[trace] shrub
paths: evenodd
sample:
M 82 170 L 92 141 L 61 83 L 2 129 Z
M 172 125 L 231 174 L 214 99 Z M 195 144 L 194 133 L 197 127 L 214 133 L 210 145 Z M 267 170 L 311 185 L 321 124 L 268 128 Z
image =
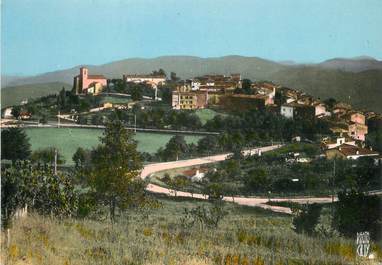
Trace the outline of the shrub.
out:
M 7 226 L 7 221 L 11 218 L 17 209 L 26 205 L 42 214 L 53 214 L 59 216 L 71 215 L 77 208 L 78 197 L 72 182 L 72 178 L 68 175 L 60 172 L 56 175 L 51 167 L 47 165 L 33 165 L 27 161 L 20 161 L 11 166 L 10 168 L 2 169 L 1 188 L 1 205 L 3 224 Z
M 322 213 L 319 218 L 319 220 L 317 224 L 314 229 L 314 233 L 320 237 L 323 238 L 331 237 L 331 238 L 340 236 L 339 235 L 339 232 L 335 229 L 332 227 L 333 217 L 329 214 L 331 213 Z
M 190 210 L 186 209 L 184 215 L 181 219 L 181 223 L 183 227 L 188 228 L 198 224 L 201 231 L 204 227 L 211 228 L 217 228 L 220 222 L 224 217 L 226 213 L 223 208 L 222 202 L 215 202 L 212 207 L 199 206 Z
M 362 193 L 354 190 L 348 193 L 341 191 L 338 195 L 339 200 L 336 204 L 333 222 L 333 226 L 342 234 L 349 237 L 355 237 L 357 232 L 368 231 L 372 238 L 378 238 L 381 236 L 380 231 L 381 220 L 382 221 L 380 208 L 381 204 L 381 199 L 377 196 L 368 196 Z
M 318 204 L 311 204 L 309 205 L 305 205 L 299 210 L 298 210 L 296 215 L 293 220 L 293 222 L 294 230 L 298 233 L 306 233 L 310 235 L 313 234 L 314 230 L 315 227 L 318 222 L 318 218 L 319 219 L 322 206 Z

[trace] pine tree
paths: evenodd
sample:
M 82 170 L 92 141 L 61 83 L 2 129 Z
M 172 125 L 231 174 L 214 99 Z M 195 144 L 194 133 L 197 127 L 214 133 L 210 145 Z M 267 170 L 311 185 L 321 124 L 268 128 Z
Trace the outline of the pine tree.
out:
M 127 130 L 119 120 L 107 124 L 104 134 L 100 139 L 102 144 L 97 147 L 92 153 L 92 170 L 89 179 L 89 184 L 96 193 L 97 199 L 109 205 L 110 215 L 111 222 L 115 220 L 115 211 L 117 207 L 121 209 L 126 208 L 131 202 L 135 200 L 134 195 L 141 195 L 144 188 L 139 178 L 142 167 L 141 155 L 137 150 L 137 143 L 133 138 L 133 134 Z

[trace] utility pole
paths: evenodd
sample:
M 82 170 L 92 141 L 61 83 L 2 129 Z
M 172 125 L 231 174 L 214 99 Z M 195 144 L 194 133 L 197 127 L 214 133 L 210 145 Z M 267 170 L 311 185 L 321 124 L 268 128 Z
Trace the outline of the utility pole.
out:
M 134 114 L 134 125 L 135 123 L 134 128 L 134 132 L 136 133 L 137 126 L 136 119 L 136 114 Z
M 60 128 L 60 111 L 58 111 L 58 117 L 57 115 L 58 118 L 57 127 Z
M 54 175 L 57 176 L 57 149 L 55 149 L 54 160 Z
M 332 192 L 331 197 L 332 201 L 331 208 L 331 213 L 333 218 L 334 210 L 334 182 L 336 171 L 336 158 L 334 158 L 333 163 L 333 172 L 331 184 L 331 191 L 332 189 L 331 194 Z

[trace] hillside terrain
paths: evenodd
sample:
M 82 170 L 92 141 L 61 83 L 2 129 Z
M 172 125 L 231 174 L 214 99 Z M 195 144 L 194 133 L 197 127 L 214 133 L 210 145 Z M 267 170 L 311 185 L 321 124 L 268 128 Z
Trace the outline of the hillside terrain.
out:
M 62 89 L 63 86 L 65 89 L 70 90 L 73 86 L 66 83 L 60 82 L 52 82 L 50 83 L 32 84 L 13 86 L 6 87 L 1 89 L 1 107 L 3 108 L 9 106 L 20 104 L 21 101 L 25 99 L 37 98 L 43 96 L 49 95 L 50 94 L 54 94 Z
M 346 59 L 347 58 L 336 58 L 325 61 L 317 65 L 323 68 L 330 69 L 334 69 L 353 72 L 359 72 L 373 69 L 377 69 L 382 70 L 382 65 L 381 61 L 375 60 L 374 58 L 365 56 L 361 56 L 361 57 Z
M 198 222 L 192 223 L 185 213 L 185 208 L 189 211 L 198 207 L 212 207 L 211 203 L 188 199 L 176 198 L 172 199 L 162 198 L 158 209 L 131 210 L 118 218 L 118 222 L 112 225 L 106 220 L 83 219 L 68 219 L 61 220 L 35 215 L 16 221 L 11 230 L 12 242 L 7 252 L 3 253 L 7 261 L 13 264 L 156 264 L 188 264 L 192 265 L 235 264 L 351 264 L 356 260 L 353 241 L 339 237 L 322 236 L 315 238 L 293 232 L 290 216 L 273 213 L 256 208 L 244 207 L 228 203 L 224 205 L 224 216 L 217 227 L 203 225 Z M 380 254 L 380 249 L 373 243 L 372 251 Z
M 255 57 L 231 56 L 212 58 L 204 58 L 188 56 L 165 56 L 151 59 L 134 58 L 117 61 L 97 66 L 87 65 L 91 74 L 102 74 L 109 78 L 121 78 L 123 74 L 146 73 L 162 68 L 168 73 L 176 72 L 178 77 L 185 79 L 206 74 L 218 74 L 241 73 L 243 77 L 253 80 L 268 80 L 282 85 L 300 89 L 312 95 L 323 99 L 331 97 L 352 103 L 356 108 L 365 108 L 382 112 L 382 91 L 382 62 L 371 58 L 362 57 L 351 59 L 333 59 L 317 64 L 291 64 L 279 63 Z M 13 88 L 4 88 L 8 93 L 3 95 L 6 102 L 16 102 L 12 100 L 8 100 L 7 97 L 13 97 L 11 90 L 30 90 L 36 90 L 35 84 L 58 82 L 71 84 L 74 76 L 78 74 L 78 66 L 69 69 L 41 74 L 36 76 L 13 79 L 9 83 Z M 51 91 L 55 89 L 50 87 Z M 24 85 L 21 89 L 20 85 Z

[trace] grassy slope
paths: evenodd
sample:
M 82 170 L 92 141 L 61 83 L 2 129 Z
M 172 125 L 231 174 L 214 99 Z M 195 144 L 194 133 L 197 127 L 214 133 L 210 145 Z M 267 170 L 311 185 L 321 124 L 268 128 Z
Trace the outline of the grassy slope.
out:
M 57 147 L 59 151 L 63 154 L 64 158 L 68 164 L 72 164 L 72 157 L 77 148 L 81 147 L 90 149 L 99 143 L 98 139 L 102 134 L 102 130 L 94 129 L 81 129 L 59 128 L 30 128 L 25 130 L 30 139 L 32 150 L 36 150 L 40 148 L 44 148 L 52 146 Z M 138 142 L 138 150 L 151 153 L 155 153 L 160 147 L 164 147 L 172 136 L 171 134 L 141 133 L 137 133 L 135 138 Z M 200 136 L 185 136 L 186 141 L 196 143 L 200 138 Z
M 203 125 L 209 120 L 213 119 L 218 113 L 216 111 L 209 109 L 199 109 L 201 110 L 196 110 L 196 114 L 200 119 Z
M 1 89 L 1 104 L 2 108 L 4 107 L 21 104 L 20 102 L 25 99 L 36 98 L 47 95 L 56 93 L 62 89 L 63 86 L 67 90 L 71 90 L 72 86 L 68 84 L 60 82 L 52 82 L 54 83 L 35 84 L 15 86 L 6 87 Z
M 244 207 L 226 203 L 225 210 L 228 214 L 223 220 L 217 229 L 210 229 L 200 230 L 198 226 L 185 228 L 181 225 L 186 222 L 180 219 L 185 209 L 209 203 L 182 199 L 164 199 L 159 200 L 164 204 L 161 208 L 148 210 L 146 214 L 130 211 L 128 216 L 121 216 L 115 225 L 110 225 L 108 221 L 83 220 L 67 219 L 60 221 L 35 215 L 15 222 L 11 231 L 12 241 L 9 248 L 4 250 L 3 256 L 14 262 L 24 260 L 25 264 L 71 264 L 75 265 L 100 264 L 183 264 L 191 265 L 204 264 L 222 264 L 224 260 L 231 259 L 223 264 L 287 264 L 345 264 L 353 264 L 355 252 L 354 240 L 323 238 L 312 238 L 302 235 L 295 234 L 291 229 L 291 216 L 273 214 L 256 208 Z
M 101 96 L 101 103 L 104 103 L 109 102 L 113 104 L 125 104 L 132 101 L 130 98 L 121 97 L 113 96 Z

